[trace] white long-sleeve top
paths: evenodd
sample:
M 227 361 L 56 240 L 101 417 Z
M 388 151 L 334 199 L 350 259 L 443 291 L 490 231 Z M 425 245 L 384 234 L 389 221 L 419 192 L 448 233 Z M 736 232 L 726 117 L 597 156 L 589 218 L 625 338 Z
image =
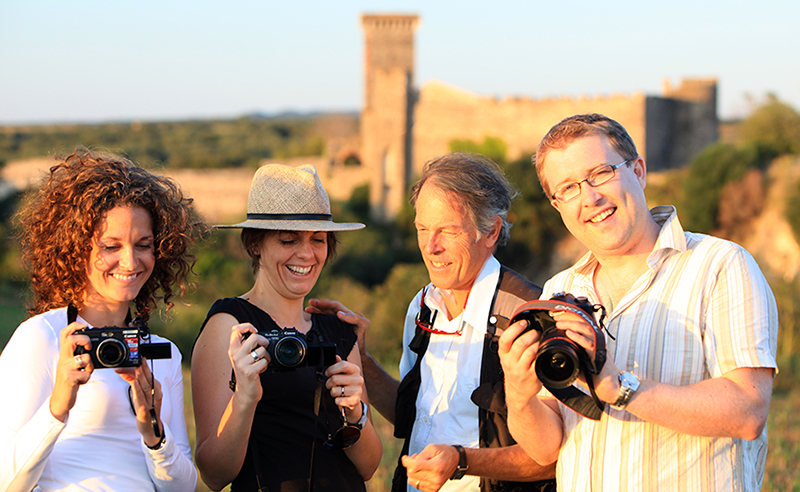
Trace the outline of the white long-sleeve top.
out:
M 198 475 L 192 461 L 184 416 L 183 384 L 180 353 L 171 342 L 172 358 L 153 361 L 153 374 L 161 384 L 163 396 L 160 415 L 165 429 L 166 445 L 158 451 L 148 449 L 136 427 L 136 420 L 128 394 L 129 384 L 112 369 L 95 369 L 88 383 L 79 388 L 75 405 L 64 423 L 54 418 L 49 411 L 49 400 L 53 389 L 60 346 L 60 331 L 68 325 L 66 307 L 32 317 L 19 326 L 0 356 L 0 394 L 4 401 L 0 403 L 0 490 L 9 492 L 50 491 L 155 491 L 164 492 L 195 491 Z M 167 342 L 154 334 L 151 342 Z

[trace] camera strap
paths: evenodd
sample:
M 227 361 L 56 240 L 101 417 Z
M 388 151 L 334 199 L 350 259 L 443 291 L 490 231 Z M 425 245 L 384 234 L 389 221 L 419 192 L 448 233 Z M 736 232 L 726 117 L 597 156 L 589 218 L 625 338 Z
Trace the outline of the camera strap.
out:
M 534 300 L 521 305 L 512 317 L 510 324 L 525 318 L 533 328 L 543 332 L 555 326 L 555 320 L 551 313 L 565 311 L 578 315 L 592 327 L 595 340 L 595 360 L 582 359 L 579 363 L 581 371 L 584 375 L 591 395 L 588 395 L 573 385 L 562 388 L 553 387 L 543 382 L 543 386 L 556 398 L 570 408 L 587 418 L 594 420 L 599 420 L 605 408 L 605 404 L 596 396 L 592 375 L 599 373 L 606 360 L 606 347 L 604 334 L 593 317 L 582 309 L 570 303 L 557 300 Z M 596 312 L 603 307 L 592 306 Z M 601 323 L 605 312 L 603 308 Z M 533 325 L 538 323 L 538 328 Z

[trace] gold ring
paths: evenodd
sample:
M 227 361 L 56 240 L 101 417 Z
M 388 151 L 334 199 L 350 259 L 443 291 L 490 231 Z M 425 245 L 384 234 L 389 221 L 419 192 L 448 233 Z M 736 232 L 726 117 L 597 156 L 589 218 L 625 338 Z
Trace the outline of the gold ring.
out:
M 260 359 L 260 357 L 257 352 L 256 349 L 255 349 L 250 352 L 250 356 L 253 358 L 254 362 L 258 362 Z
M 417 480 L 415 487 L 415 488 L 419 489 L 420 481 L 421 480 Z

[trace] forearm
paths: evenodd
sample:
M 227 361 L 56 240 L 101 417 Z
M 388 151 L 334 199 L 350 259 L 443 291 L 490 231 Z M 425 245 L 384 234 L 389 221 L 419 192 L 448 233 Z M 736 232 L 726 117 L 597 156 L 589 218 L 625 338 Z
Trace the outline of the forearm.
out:
M 151 479 L 159 492 L 188 492 L 196 490 L 197 480 L 197 471 L 191 459 L 191 455 L 186 456 L 184 448 L 166 423 L 164 429 L 166 440 L 164 447 L 158 450 L 151 450 L 144 447 L 144 451 L 150 456 L 146 461 Z
M 535 481 L 553 478 L 555 474 L 555 462 L 544 466 L 540 465 L 530 458 L 524 449 L 519 445 L 498 448 L 466 448 L 468 468 L 467 474 L 500 480 L 515 481 Z
M 379 465 L 382 455 L 382 447 L 380 438 L 372 424 L 371 419 L 368 420 L 361 432 L 359 440 L 351 447 L 345 451 L 348 457 L 355 466 L 365 481 L 370 479 Z
M 556 409 L 549 406 L 537 396 L 533 396 L 526 404 L 519 404 L 509 403 L 507 423 L 511 434 L 528 457 L 540 465 L 548 465 L 554 463 L 557 459 L 563 437 L 563 426 L 561 418 Z
M 218 426 L 212 429 L 202 429 L 198 426 L 198 442 L 195 459 L 203 481 L 213 490 L 220 490 L 235 479 L 244 461 L 249 437 L 256 408 L 255 404 L 248 405 L 237 397 L 238 393 L 234 393 L 226 409 Z M 200 435 L 206 436 L 200 442 Z
M 45 467 L 47 461 L 65 425 L 52 416 L 49 409 L 49 401 L 45 401 L 40 409 L 22 428 L 15 432 L 3 430 L 0 436 L 2 444 L 2 451 L 0 455 L 0 490 L 9 491 L 29 491 L 33 489 L 40 477 Z
M 367 353 L 362 353 L 361 358 L 362 368 L 371 405 L 388 421 L 393 424 L 395 419 L 395 406 L 399 382 L 395 379 Z
M 666 427 L 685 434 L 709 437 L 731 437 L 752 440 L 760 435 L 765 425 L 772 391 L 772 369 L 760 368 L 756 369 L 739 369 L 725 375 L 688 386 L 676 386 L 648 380 L 641 380 L 639 389 L 625 409 L 643 420 Z

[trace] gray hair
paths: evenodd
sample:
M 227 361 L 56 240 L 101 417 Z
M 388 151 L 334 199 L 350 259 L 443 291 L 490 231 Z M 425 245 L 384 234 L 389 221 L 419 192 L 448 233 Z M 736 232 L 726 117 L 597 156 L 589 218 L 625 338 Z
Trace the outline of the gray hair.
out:
M 508 221 L 508 214 L 512 201 L 518 194 L 517 190 L 509 183 L 502 168 L 492 160 L 480 154 L 464 153 L 452 153 L 429 160 L 424 166 L 422 176 L 412 188 L 410 203 L 415 206 L 421 188 L 428 181 L 443 191 L 451 193 L 466 209 L 472 223 L 481 234 L 487 234 L 491 231 L 495 217 L 501 217 L 502 223 L 497 242 L 499 246 L 505 245 L 509 238 L 511 225 Z

